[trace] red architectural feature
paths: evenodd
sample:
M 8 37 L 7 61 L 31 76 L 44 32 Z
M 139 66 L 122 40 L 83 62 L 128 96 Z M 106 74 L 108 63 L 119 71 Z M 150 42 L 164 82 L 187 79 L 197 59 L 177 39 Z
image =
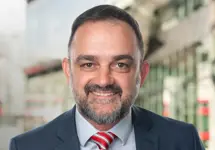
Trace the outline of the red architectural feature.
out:
M 199 133 L 201 140 L 206 141 L 208 141 L 210 138 L 209 132 L 207 131 L 203 132 L 201 132 Z

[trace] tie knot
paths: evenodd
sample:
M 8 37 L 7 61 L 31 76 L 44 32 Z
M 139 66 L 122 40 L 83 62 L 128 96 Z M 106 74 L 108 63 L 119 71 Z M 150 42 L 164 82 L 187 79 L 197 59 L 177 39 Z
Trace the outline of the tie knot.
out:
M 117 136 L 111 132 L 97 132 L 97 133 L 92 136 L 91 135 L 91 140 L 95 143 L 96 143 L 100 150 L 107 150 L 109 146 Z

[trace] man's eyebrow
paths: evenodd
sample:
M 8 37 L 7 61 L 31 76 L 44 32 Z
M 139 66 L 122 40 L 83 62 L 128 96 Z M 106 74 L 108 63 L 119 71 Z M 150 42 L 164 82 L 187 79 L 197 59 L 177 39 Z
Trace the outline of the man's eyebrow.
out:
M 83 60 L 94 61 L 95 60 L 95 56 L 89 55 L 80 55 L 76 58 L 76 62 L 82 61 Z
M 95 61 L 96 59 L 96 57 L 92 55 L 80 55 L 76 58 L 75 62 L 79 62 L 85 60 L 91 61 Z M 134 61 L 134 58 L 132 56 L 128 55 L 116 55 L 118 56 L 114 56 L 113 59 L 115 61 L 126 59 L 132 61 Z
M 116 55 L 118 56 L 114 56 L 113 59 L 116 61 L 124 59 L 127 59 L 131 61 L 134 61 L 134 58 L 132 56 L 128 55 Z

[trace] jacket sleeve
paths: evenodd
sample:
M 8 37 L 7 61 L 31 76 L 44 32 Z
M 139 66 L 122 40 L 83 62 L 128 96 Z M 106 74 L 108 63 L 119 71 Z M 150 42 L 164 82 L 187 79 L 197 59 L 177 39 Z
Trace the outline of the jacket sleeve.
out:
M 16 142 L 15 139 L 11 139 L 9 147 L 9 150 L 18 150 L 16 146 Z
M 193 150 L 205 150 L 205 149 L 201 140 L 200 139 L 199 135 L 196 129 L 193 125 L 191 125 L 193 140 Z

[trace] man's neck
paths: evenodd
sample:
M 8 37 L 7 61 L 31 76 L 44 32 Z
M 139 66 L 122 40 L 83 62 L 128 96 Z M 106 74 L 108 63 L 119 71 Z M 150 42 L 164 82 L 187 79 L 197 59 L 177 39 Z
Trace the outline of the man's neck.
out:
M 100 131 L 107 131 L 116 125 L 120 120 L 117 121 L 113 123 L 109 124 L 98 124 L 91 120 L 86 119 L 88 120 L 87 121 L 91 124 L 93 125 L 91 126 L 95 126 L 93 127 Z

